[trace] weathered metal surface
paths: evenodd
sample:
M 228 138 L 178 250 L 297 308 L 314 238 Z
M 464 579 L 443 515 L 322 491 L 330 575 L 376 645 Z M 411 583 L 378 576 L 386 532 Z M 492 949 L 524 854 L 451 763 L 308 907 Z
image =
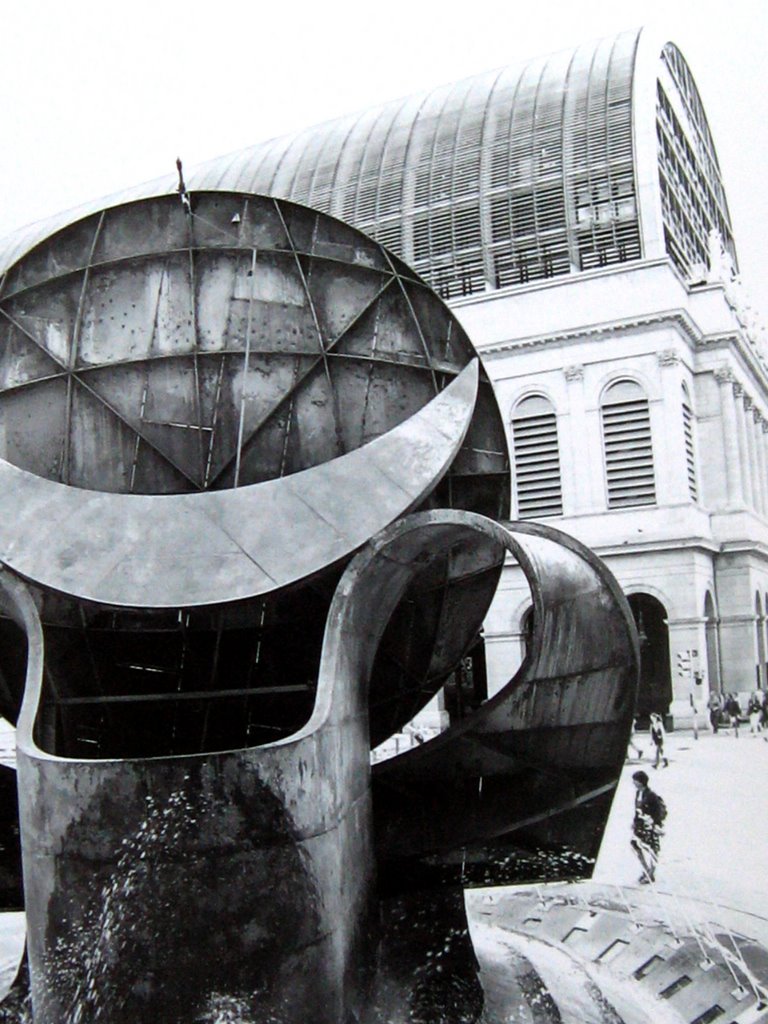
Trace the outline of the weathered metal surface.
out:
M 570 804 L 593 800 L 596 785 L 609 793 L 621 766 L 615 757 L 629 727 L 636 659 L 630 617 L 612 580 L 593 557 L 554 531 L 527 525 L 508 529 L 481 516 L 459 511 L 434 511 L 407 516 L 376 536 L 348 565 L 336 590 L 328 615 L 315 704 L 309 722 L 290 738 L 256 748 L 175 758 L 79 760 L 48 755 L 33 740 L 43 680 L 42 626 L 28 589 L 5 569 L 0 576 L 8 604 L 30 639 L 27 689 L 19 723 L 19 764 L 30 960 L 36 1024 L 55 1024 L 78 1011 L 83 1024 L 107 1017 L 114 1024 L 141 1019 L 195 1020 L 216 1005 L 237 1006 L 242 1020 L 304 1021 L 341 1021 L 364 1000 L 365 940 L 375 879 L 368 759 L 368 689 L 385 626 L 406 593 L 416 602 L 439 582 L 460 583 L 498 572 L 505 550 L 514 552 L 530 577 L 536 610 L 533 651 L 517 680 L 463 725 L 411 755 L 390 762 L 382 776 L 401 802 L 398 842 L 392 839 L 392 806 L 382 801 L 379 780 L 374 801 L 382 866 L 390 870 L 393 856 L 457 852 L 468 843 L 491 842 L 529 819 L 561 814 Z M 468 798 L 479 774 L 488 782 L 489 805 Z M 459 586 L 453 598 L 471 614 L 477 591 Z M 436 651 L 452 649 L 441 634 L 458 615 L 454 609 L 434 634 Z M 565 629 L 563 650 L 547 647 L 554 631 Z M 546 774 L 556 776 L 555 787 L 540 784 Z M 521 803 L 514 793 L 528 784 Z M 505 791 L 512 813 L 499 796 Z
M 46 756 L 33 742 L 33 723 L 42 680 L 42 661 L 33 654 L 18 735 L 26 904 L 35 1024 L 67 1021 L 199 1020 L 219 1010 L 237 1010 L 242 1021 L 306 1021 L 309 1006 L 316 1021 L 336 1024 L 361 1000 L 373 864 L 370 842 L 367 720 L 364 697 L 354 672 L 339 667 L 339 644 L 355 633 L 356 625 L 344 611 L 333 612 L 315 711 L 310 725 L 288 741 L 259 749 L 192 758 L 88 762 Z M 33 652 L 43 639 L 32 600 L 6 571 L 0 579 L 30 635 Z
M 518 673 L 501 691 L 471 715 L 425 745 L 374 766 L 374 800 L 378 854 L 386 878 L 395 886 L 422 881 L 426 874 L 481 885 L 524 877 L 590 874 L 625 753 L 634 704 L 639 658 L 635 627 L 629 607 L 610 572 L 588 549 L 560 531 L 530 523 L 513 523 L 502 529 L 503 543 L 521 565 L 533 593 L 534 627 L 530 648 Z
M 155 608 L 207 605 L 248 598 L 275 590 L 312 575 L 348 556 L 377 532 L 424 499 L 455 458 L 470 424 L 477 392 L 478 367 L 475 360 L 429 404 L 390 432 L 347 454 L 290 476 L 230 490 L 178 495 L 130 495 L 92 491 L 51 482 L 0 460 L 0 561 L 35 584 L 87 600 L 115 606 Z
M 495 516 L 508 511 L 509 474 L 503 425 L 488 381 L 460 324 L 421 281 L 377 243 L 332 218 L 286 202 L 240 193 L 215 192 L 161 197 L 102 210 L 45 239 L 6 271 L 0 284 L 0 460 L 0 559 L 33 583 L 46 631 L 47 673 L 38 739 L 47 750 L 65 755 L 144 756 L 234 748 L 293 733 L 312 711 L 324 617 L 345 558 L 383 526 L 414 507 L 465 507 Z M 427 644 L 394 651 L 374 690 L 388 692 L 372 727 L 377 736 L 405 722 L 436 688 L 451 658 L 431 662 Z M 0 712 L 15 719 L 21 686 L 20 638 L 6 620 L 0 623 Z M 222 694 L 214 709 L 205 699 L 212 689 Z
M 330 217 L 292 204 L 245 193 L 190 194 L 189 213 L 178 197 L 166 196 L 104 210 L 46 239 L 6 272 L 0 286 L 0 457 L 35 474 L 86 489 L 149 494 L 225 489 L 286 476 L 338 458 L 405 422 L 431 400 L 476 356 L 465 333 L 434 293 L 376 242 Z M 497 515 L 506 500 L 507 462 L 504 435 L 489 383 L 482 374 L 476 410 L 459 462 L 451 469 L 453 504 L 478 503 L 478 483 L 485 477 L 484 512 Z
M 385 623 L 413 578 L 450 553 L 457 578 L 500 560 L 495 538 L 470 559 L 453 522 L 441 527 L 439 514 L 431 513 L 429 541 L 405 519 L 357 556 L 342 577 L 328 615 L 315 709 L 308 724 L 290 739 L 249 750 L 181 758 L 85 761 L 47 755 L 34 742 L 34 724 L 43 680 L 42 629 L 32 598 L 20 580 L 3 571 L 0 581 L 11 609 L 31 640 L 28 678 L 18 735 L 30 963 L 36 1024 L 72 1019 L 85 1021 L 188 1020 L 227 1000 L 240 1007 L 243 1020 L 302 1020 L 338 1022 L 360 1002 L 373 875 L 369 798 L 367 685 Z
M 425 869 L 451 872 L 464 857 L 495 869 L 514 845 L 571 852 L 582 874 L 608 809 L 629 729 L 637 655 L 631 616 L 613 580 L 591 554 L 553 530 L 491 521 L 507 513 L 508 466 L 502 421 L 469 341 L 446 307 L 396 258 L 348 226 L 293 204 L 243 194 L 201 193 L 104 209 L 42 242 L 4 274 L 0 288 L 0 633 L 1 701 L 11 707 L 27 676 L 18 724 L 21 821 L 35 1023 L 166 1020 L 192 1024 L 226 1012 L 244 1021 L 340 1023 L 364 1001 L 367 943 L 376 859 L 384 882 L 417 880 Z M 533 647 L 521 671 L 504 691 L 438 740 L 377 769 L 371 794 L 368 748 L 407 721 L 435 692 L 476 638 L 508 551 L 518 558 L 531 582 L 535 611 Z

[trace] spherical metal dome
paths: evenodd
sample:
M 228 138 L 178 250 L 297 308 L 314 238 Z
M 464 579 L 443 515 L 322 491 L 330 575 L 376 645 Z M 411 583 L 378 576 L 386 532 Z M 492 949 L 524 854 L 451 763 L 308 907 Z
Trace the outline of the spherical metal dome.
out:
M 284 201 L 244 193 L 206 192 L 148 198 L 104 209 L 57 231 L 21 257 L 0 281 L 0 510 L 0 560 L 34 585 L 44 621 L 48 680 L 37 722 L 43 747 L 72 755 L 129 756 L 253 745 L 294 731 L 311 713 L 323 628 L 332 591 L 348 555 L 394 518 L 416 508 L 456 508 L 503 518 L 508 512 L 509 470 L 503 426 L 489 381 L 472 366 L 477 356 L 458 321 L 429 287 L 378 243 L 330 216 Z M 445 565 L 404 601 L 388 628 L 371 684 L 371 735 L 376 741 L 409 719 L 434 691 L 478 629 L 500 562 L 462 585 L 448 555 Z M 13 625 L 0 619 L 0 666 L 15 696 L 22 690 L 21 662 Z M 463 586 L 473 593 L 473 612 L 454 623 L 451 611 Z
M 153 494 L 228 488 L 284 476 L 335 459 L 404 422 L 444 388 L 475 355 L 464 331 L 440 300 L 415 274 L 370 238 L 331 217 L 287 202 L 246 194 L 213 192 L 142 200 L 101 211 L 53 234 L 22 258 L 7 272 L 0 295 L 0 457 L 36 474 L 71 485 L 105 491 Z M 506 468 L 502 427 L 488 383 L 484 383 L 458 476 L 495 476 L 488 498 L 497 513 Z

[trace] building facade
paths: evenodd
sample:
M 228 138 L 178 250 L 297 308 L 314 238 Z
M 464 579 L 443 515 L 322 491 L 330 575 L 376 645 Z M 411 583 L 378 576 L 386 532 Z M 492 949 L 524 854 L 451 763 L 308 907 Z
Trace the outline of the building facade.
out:
M 748 692 L 768 682 L 768 347 L 738 283 L 736 249 L 714 143 L 693 77 L 677 47 L 643 29 L 413 96 L 212 161 L 187 176 L 188 188 L 243 190 L 275 195 L 321 209 L 366 231 L 421 273 L 453 308 L 483 357 L 505 421 L 513 466 L 512 515 L 552 524 L 585 542 L 607 561 L 628 596 L 639 630 L 643 659 L 639 714 L 659 710 L 685 722 L 712 690 Z M 524 653 L 532 603 L 520 569 L 510 563 L 484 631 L 489 693 L 499 688 Z M 72 213 L 8 239 L 2 259 L 4 265 L 70 218 Z M 115 202 L 175 189 L 177 181 L 168 179 L 131 190 Z

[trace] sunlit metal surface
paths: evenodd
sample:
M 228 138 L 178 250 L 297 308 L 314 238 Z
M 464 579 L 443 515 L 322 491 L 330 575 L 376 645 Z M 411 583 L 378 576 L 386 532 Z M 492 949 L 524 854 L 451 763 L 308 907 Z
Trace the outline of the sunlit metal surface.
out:
M 478 372 L 476 361 L 426 407 L 386 434 L 341 457 L 287 477 L 234 489 L 191 495 L 123 495 L 84 490 L 45 480 L 0 460 L 0 561 L 34 583 L 85 600 L 118 606 L 154 608 L 207 605 L 253 597 L 304 579 L 349 555 L 367 539 L 422 500 L 457 455 L 474 411 Z

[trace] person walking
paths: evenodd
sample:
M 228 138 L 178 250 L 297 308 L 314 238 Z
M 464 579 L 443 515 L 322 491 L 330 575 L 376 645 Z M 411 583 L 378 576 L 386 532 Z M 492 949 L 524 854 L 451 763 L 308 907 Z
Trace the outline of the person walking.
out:
M 655 881 L 655 873 L 659 856 L 661 835 L 663 835 L 663 824 L 667 814 L 666 806 L 662 798 L 650 788 L 647 774 L 640 769 L 634 773 L 632 778 L 636 789 L 632 833 L 630 844 L 641 864 L 643 871 L 639 879 L 639 884 L 648 884 Z
M 638 760 L 641 758 L 643 751 L 637 744 L 635 741 L 636 733 L 636 718 L 633 718 L 631 732 L 628 744 L 628 747 L 633 750 Z
M 725 707 L 726 713 L 728 714 L 731 728 L 733 728 L 735 738 L 739 737 L 739 728 L 741 712 L 741 708 L 737 697 L 735 693 L 729 693 Z
M 707 704 L 709 714 L 709 718 L 713 734 L 717 735 L 723 708 L 723 703 L 721 695 L 716 691 L 712 691 L 709 696 Z
M 758 688 L 750 697 L 748 705 L 748 713 L 750 721 L 750 731 L 751 735 L 756 736 L 761 730 L 761 722 L 763 702 L 761 692 Z
M 657 713 L 651 713 L 650 718 L 650 733 L 652 741 L 656 747 L 653 768 L 658 769 L 660 760 L 666 768 L 669 763 L 664 751 L 665 732 L 661 716 Z

